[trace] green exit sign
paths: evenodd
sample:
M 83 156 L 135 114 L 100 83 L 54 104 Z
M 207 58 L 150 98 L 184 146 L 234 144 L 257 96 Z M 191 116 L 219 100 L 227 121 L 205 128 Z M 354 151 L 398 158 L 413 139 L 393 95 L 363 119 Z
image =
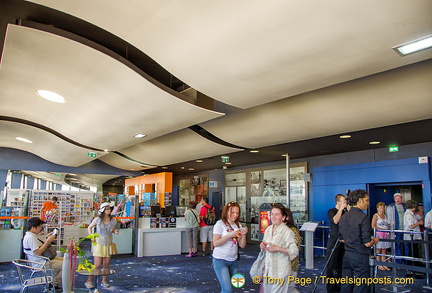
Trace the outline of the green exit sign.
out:
M 398 152 L 398 146 L 391 146 L 388 148 L 389 152 Z
M 95 158 L 97 157 L 97 153 L 93 152 L 88 152 L 88 157 Z

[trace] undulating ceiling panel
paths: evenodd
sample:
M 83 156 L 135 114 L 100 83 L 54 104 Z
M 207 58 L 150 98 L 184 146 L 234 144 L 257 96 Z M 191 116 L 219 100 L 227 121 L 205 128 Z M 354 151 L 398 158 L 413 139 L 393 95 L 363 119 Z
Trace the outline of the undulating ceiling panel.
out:
M 395 70 L 386 72 L 331 87 L 326 88 L 262 106 L 252 108 L 201 124 L 207 131 L 228 142 L 250 148 L 255 148 L 288 142 L 292 142 L 342 133 L 398 124 L 432 118 L 432 59 Z
M 38 156 L 50 162 L 61 165 L 72 167 L 78 167 L 95 159 L 88 156 L 88 152 L 93 150 L 83 148 L 70 143 L 56 136 L 51 133 L 35 127 L 24 124 L 8 121 L 4 121 L 0 120 L 0 146 L 4 147 L 17 149 L 29 152 Z M 17 140 L 16 137 L 26 138 L 33 143 L 29 143 Z M 97 154 L 100 156 L 106 154 L 102 152 Z
M 315 1 L 285 0 L 268 1 L 252 0 L 234 1 L 227 0 L 198 2 L 190 0 L 179 1 L 173 0 L 128 1 L 127 5 L 120 1 L 99 0 L 90 2 L 83 0 L 72 1 L 40 0 L 35 2 L 54 8 L 90 22 L 124 39 L 147 54 L 174 75 L 201 92 L 215 99 L 240 108 L 252 107 L 384 71 L 430 58 L 432 54 L 430 50 L 402 57 L 393 51 L 392 47 L 430 34 L 432 25 L 432 0 L 419 0 L 414 3 L 404 0 L 362 1 L 357 3 L 341 0 L 329 2 Z
M 139 144 L 126 148 L 120 151 L 124 155 L 136 161 L 154 165 L 161 166 L 192 160 L 199 158 L 203 158 L 239 151 L 240 149 L 224 146 L 212 142 L 200 136 L 189 129 L 185 129 L 180 131 Z M 116 154 L 109 154 L 100 158 L 104 162 L 118 168 L 127 169 L 145 169 L 140 164 L 129 161 L 129 163 Z
M 116 150 L 221 116 L 222 114 L 195 106 L 180 99 L 163 90 L 124 64 L 96 50 L 74 41 L 46 32 L 9 24 L 0 71 L 0 93 L 2 101 L 0 105 L 0 115 L 27 120 L 47 127 L 79 143 L 98 149 Z M 43 99 L 34 92 L 39 89 L 53 91 L 65 97 L 66 104 L 54 103 Z M 132 136 L 138 133 L 148 135 L 139 141 Z

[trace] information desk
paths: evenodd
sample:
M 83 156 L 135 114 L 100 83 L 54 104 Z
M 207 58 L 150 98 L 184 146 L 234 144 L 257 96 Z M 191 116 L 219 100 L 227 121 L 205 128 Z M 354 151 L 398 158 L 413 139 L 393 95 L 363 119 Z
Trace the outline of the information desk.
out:
M 185 228 L 156 228 L 154 229 L 138 229 L 138 238 L 137 257 L 148 256 L 180 255 L 183 252 L 187 252 L 186 237 Z

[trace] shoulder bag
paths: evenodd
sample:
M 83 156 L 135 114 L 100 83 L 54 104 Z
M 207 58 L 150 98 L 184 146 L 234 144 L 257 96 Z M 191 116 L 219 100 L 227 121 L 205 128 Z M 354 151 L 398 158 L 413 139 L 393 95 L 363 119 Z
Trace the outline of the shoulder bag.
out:
M 110 246 L 109 251 L 110 255 L 117 255 L 118 251 L 117 253 L 117 248 L 115 243 L 113 241 Z
M 260 251 L 257 258 L 252 265 L 250 269 L 250 274 L 251 278 L 253 278 L 257 276 L 261 278 L 262 280 L 264 271 L 265 263 L 265 249 L 264 251 Z
M 56 247 L 49 243 L 46 249 L 41 255 L 50 259 L 50 260 L 54 259 L 57 255 L 57 251 Z M 45 243 L 40 239 L 38 238 L 39 241 L 43 244 Z

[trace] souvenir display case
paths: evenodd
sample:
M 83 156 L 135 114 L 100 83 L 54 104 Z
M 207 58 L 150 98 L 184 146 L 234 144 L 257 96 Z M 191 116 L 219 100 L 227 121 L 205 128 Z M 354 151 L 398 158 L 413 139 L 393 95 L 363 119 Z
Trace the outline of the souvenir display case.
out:
M 43 235 L 49 233 L 55 228 L 59 229 L 58 240 L 60 245 L 66 245 L 70 238 L 78 239 L 87 235 L 86 229 L 80 229 L 80 225 L 84 227 L 90 223 L 93 217 L 93 199 L 95 194 L 93 192 L 79 191 L 70 192 L 46 190 L 32 190 L 30 194 L 30 200 L 29 217 L 39 217 L 42 206 L 44 202 L 49 201 L 54 197 L 58 197 L 57 205 L 57 209 L 49 212 L 46 218 L 47 228 L 43 231 Z

